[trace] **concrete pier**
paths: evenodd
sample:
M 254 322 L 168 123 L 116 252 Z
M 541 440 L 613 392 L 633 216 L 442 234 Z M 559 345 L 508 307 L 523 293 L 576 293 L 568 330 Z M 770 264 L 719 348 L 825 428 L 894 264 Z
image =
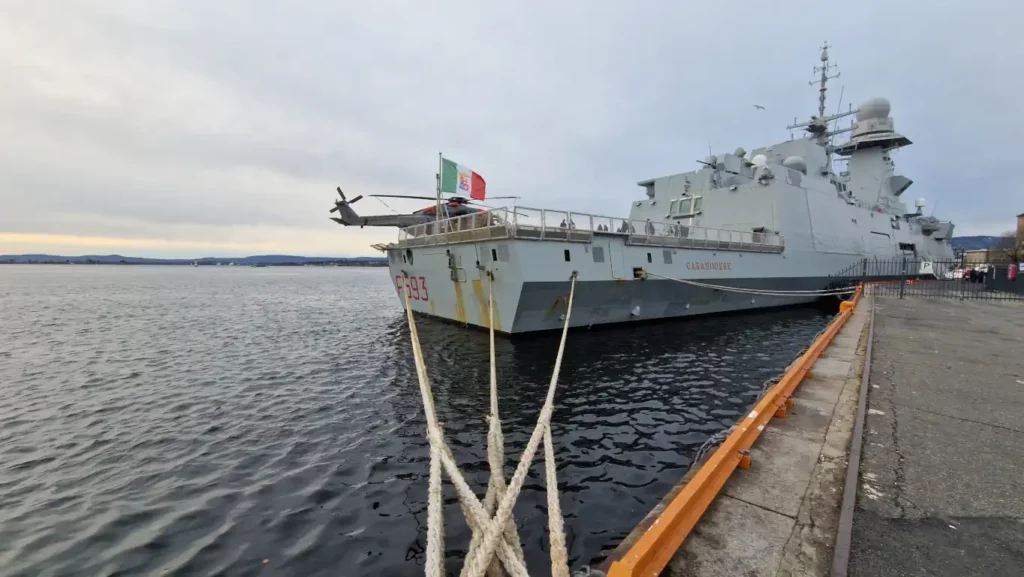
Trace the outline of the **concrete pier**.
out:
M 853 429 L 863 358 L 862 336 L 867 326 L 866 306 L 863 302 L 821 359 L 814 364 L 812 376 L 796 389 L 793 408 L 785 418 L 774 418 L 752 450 L 751 469 L 736 471 L 662 575 L 677 577 L 804 575 L 825 575 L 830 563 L 846 467 L 847 450 Z
M 866 297 L 794 394 L 794 405 L 785 417 L 772 419 L 751 449 L 751 468 L 735 470 L 661 574 L 674 577 L 794 576 L 1021 575 L 1024 558 L 1024 302 L 912 298 Z M 603 571 L 625 556 L 650 527 L 662 522 L 661 513 L 697 472 L 696 466 L 607 558 Z M 851 446 L 860 451 L 859 469 L 850 467 L 846 502 L 844 496 Z M 863 376 L 872 309 L 875 323 L 866 380 Z M 863 435 L 853 438 L 859 402 L 863 403 Z
M 784 418 L 773 418 L 751 449 L 751 468 L 736 470 L 662 573 L 667 576 L 823 575 L 827 572 L 839 517 L 839 504 L 843 491 L 847 452 L 854 425 L 863 360 L 868 305 L 862 302 L 793 394 L 793 404 Z M 609 556 L 601 569 L 605 571 L 628 551 L 699 469 L 695 467 Z
M 875 332 L 857 504 L 854 517 L 849 573 L 853 577 L 937 575 L 959 576 L 1024 574 L 1024 302 L 878 298 L 876 304 Z

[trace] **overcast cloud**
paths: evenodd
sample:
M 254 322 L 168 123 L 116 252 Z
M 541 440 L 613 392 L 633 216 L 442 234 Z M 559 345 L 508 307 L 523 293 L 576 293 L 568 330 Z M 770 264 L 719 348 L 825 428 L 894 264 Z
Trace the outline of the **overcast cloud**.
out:
M 6 0 L 0 11 L 0 254 L 33 252 L 195 256 L 276 253 L 371 255 L 370 243 L 395 238 L 393 229 L 343 229 L 327 219 L 335 185 L 350 193 L 433 194 L 438 150 L 485 175 L 490 195 L 516 194 L 524 205 L 624 215 L 641 193 L 636 181 L 692 169 L 706 154 L 786 140 L 794 115 L 803 119 L 816 110 L 816 91 L 808 85 L 821 41 L 828 39 L 842 73 L 829 94 L 833 112 L 843 87 L 843 108 L 880 94 L 891 99 L 897 128 L 916 143 L 896 156 L 899 171 L 916 181 L 907 196 L 926 198 L 937 216 L 954 219 L 963 234 L 997 234 L 1012 227 L 1024 204 L 1019 175 L 1021 134 L 1024 130 L 1019 67 L 1024 52 L 1019 23 L 1024 8 L 1017 2 L 806 2 L 770 3 L 573 1 L 559 2 L 374 2 L 253 0 L 110 2 L 79 0 Z M 389 212 L 380 202 L 367 198 L 354 206 L 361 213 Z M 423 206 L 415 200 L 390 204 L 402 212 Z

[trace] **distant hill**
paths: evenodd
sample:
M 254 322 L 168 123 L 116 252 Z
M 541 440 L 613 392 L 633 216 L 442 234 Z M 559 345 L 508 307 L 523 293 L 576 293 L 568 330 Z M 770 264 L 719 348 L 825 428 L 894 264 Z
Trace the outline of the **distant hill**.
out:
M 0 263 L 64 263 L 87 264 L 127 264 L 174 265 L 189 265 L 194 262 L 200 265 L 228 265 L 233 262 L 238 266 L 292 266 L 310 264 L 344 266 L 385 266 L 388 259 L 381 257 L 313 257 L 289 255 L 259 255 L 243 257 L 206 257 L 190 259 L 168 259 L 122 256 L 123 255 L 94 255 L 68 256 L 41 254 L 26 254 L 24 255 L 0 255 Z
M 966 250 L 982 250 L 991 248 L 999 237 L 991 236 L 966 236 L 962 237 L 955 237 L 950 240 L 951 245 L 955 248 Z

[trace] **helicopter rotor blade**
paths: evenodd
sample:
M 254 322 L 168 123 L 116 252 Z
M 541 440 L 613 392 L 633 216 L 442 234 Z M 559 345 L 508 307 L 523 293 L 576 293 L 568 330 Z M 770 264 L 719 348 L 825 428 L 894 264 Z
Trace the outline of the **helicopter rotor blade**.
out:
M 358 196 L 354 198 L 350 201 L 349 202 L 348 200 L 349 204 L 353 204 L 357 202 L 359 200 L 363 198 L 363 195 L 358 195 Z
M 340 186 L 339 185 L 336 189 L 340 196 L 342 201 L 346 201 L 346 199 L 344 194 Z
M 429 200 L 436 200 L 436 197 L 435 197 L 404 195 L 374 194 L 376 195 L 369 195 L 370 197 L 381 198 L 404 198 L 408 199 Z
M 331 213 L 333 213 L 339 210 L 339 207 L 336 205 L 328 211 Z

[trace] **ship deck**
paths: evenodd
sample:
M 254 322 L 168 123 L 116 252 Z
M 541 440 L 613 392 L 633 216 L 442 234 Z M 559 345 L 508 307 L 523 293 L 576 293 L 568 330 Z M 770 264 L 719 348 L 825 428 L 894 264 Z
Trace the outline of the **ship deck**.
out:
M 716 250 L 781 253 L 785 250 L 785 236 L 771 231 L 741 231 L 691 226 L 683 219 L 676 222 L 657 222 L 524 207 L 508 207 L 475 214 L 466 215 L 400 229 L 397 243 L 376 246 L 382 250 L 481 242 L 504 239 L 582 243 L 592 243 L 595 236 L 621 237 L 627 245 Z

